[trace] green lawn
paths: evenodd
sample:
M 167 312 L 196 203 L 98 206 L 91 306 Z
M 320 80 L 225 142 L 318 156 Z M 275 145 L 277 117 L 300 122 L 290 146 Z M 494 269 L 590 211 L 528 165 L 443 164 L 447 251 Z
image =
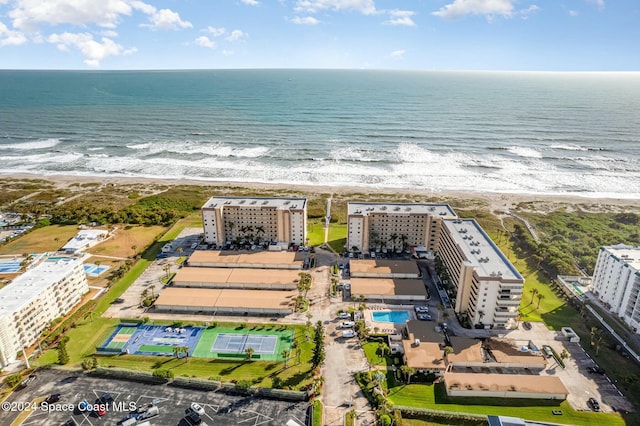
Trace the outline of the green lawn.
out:
M 321 401 L 317 399 L 316 399 L 311 402 L 313 406 L 313 411 L 312 426 L 323 426 L 322 422 L 323 416 L 323 405 Z
M 433 385 L 416 384 L 395 386 L 389 390 L 389 398 L 395 405 L 413 407 L 428 408 L 447 411 L 455 411 L 476 414 L 487 414 L 518 417 L 531 420 L 568 424 L 585 425 L 592 425 L 596 426 L 605 424 L 609 426 L 620 425 L 625 425 L 624 419 L 616 414 L 573 411 L 568 402 L 564 401 L 509 399 L 501 398 L 471 398 L 461 397 L 451 398 L 446 395 L 445 386 L 441 383 Z M 553 415 L 551 411 L 555 409 L 562 409 L 563 416 Z
M 328 243 L 335 251 L 340 252 L 344 251 L 346 242 L 347 226 L 346 224 L 338 223 L 331 223 L 329 228 L 328 239 Z M 323 226 L 324 221 L 319 221 L 309 222 L 307 237 L 308 237 L 310 246 L 318 246 L 324 243 L 325 228 Z
M 379 350 L 379 342 L 374 342 L 370 341 L 363 344 L 362 346 L 369 364 L 374 365 L 384 366 L 388 366 L 393 365 L 393 361 L 391 357 L 387 356 L 381 358 Z
M 309 240 L 309 246 L 318 246 L 324 244 L 324 238 L 325 230 L 320 221 L 313 222 L 309 221 L 308 228 L 307 237 Z

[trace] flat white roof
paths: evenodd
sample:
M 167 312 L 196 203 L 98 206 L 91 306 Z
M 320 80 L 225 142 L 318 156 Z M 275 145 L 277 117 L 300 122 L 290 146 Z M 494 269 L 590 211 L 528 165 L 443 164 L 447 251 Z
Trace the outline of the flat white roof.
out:
M 0 315 L 13 314 L 36 299 L 44 290 L 66 277 L 73 268 L 78 264 L 83 262 L 78 258 L 67 257 L 54 261 L 43 261 L 38 265 L 22 274 L 0 290 Z
M 634 247 L 622 244 L 611 246 L 607 246 L 601 247 L 605 250 L 610 254 L 637 270 L 640 270 L 640 247 Z
M 70 240 L 63 246 L 63 249 L 80 249 L 85 247 L 91 242 L 97 240 L 100 236 L 105 235 L 109 232 L 106 230 L 81 230 Z
M 491 278 L 499 276 L 507 280 L 524 280 L 522 276 L 479 225 L 474 219 L 448 219 L 443 221 L 443 225 L 448 229 L 453 238 L 464 253 L 465 257 L 476 269 L 476 271 L 480 277 Z
M 354 202 L 348 202 L 348 215 L 367 215 L 373 213 L 383 213 L 397 215 L 406 214 L 428 214 L 434 216 L 447 217 L 457 217 L 456 213 L 448 204 L 442 203 L 428 203 L 424 204 L 404 203 L 376 203 Z
M 305 209 L 307 198 L 280 198 L 258 197 L 225 197 L 213 196 L 204 204 L 203 208 L 208 208 L 208 209 L 224 207 L 241 207 L 264 208 L 275 208 L 280 210 L 295 209 Z

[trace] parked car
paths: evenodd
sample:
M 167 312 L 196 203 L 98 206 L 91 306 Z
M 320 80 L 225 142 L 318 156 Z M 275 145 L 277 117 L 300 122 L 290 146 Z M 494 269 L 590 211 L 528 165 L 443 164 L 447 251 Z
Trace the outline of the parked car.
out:
M 338 314 L 338 318 L 341 319 L 351 319 L 351 314 L 350 314 L 347 312 L 341 312 Z
M 414 306 L 416 307 L 414 308 L 417 313 L 427 313 L 429 312 L 429 308 L 427 306 L 419 305 L 418 306 Z
M 587 404 L 593 411 L 598 412 L 600 411 L 600 407 L 598 401 L 594 398 L 592 397 L 588 399 Z
M 114 398 L 108 392 L 104 392 L 100 397 L 96 399 L 95 403 L 100 405 L 104 405 L 108 407 L 108 406 L 114 402 Z
M 342 332 L 342 337 L 345 338 L 350 338 L 355 337 L 355 331 L 351 329 L 350 329 Z
M 352 328 L 355 326 L 355 322 L 351 321 L 344 321 L 339 324 L 339 328 Z
M 189 425 L 198 425 L 202 423 L 202 420 L 199 414 L 193 411 L 188 410 L 190 411 L 186 414 L 185 419 Z
M 347 291 L 350 291 L 350 285 L 349 283 L 345 283 L 344 285 L 344 289 Z
M 198 403 L 194 402 L 190 405 L 189 409 L 194 412 L 201 416 L 204 415 L 205 411 L 203 407 L 201 407 Z
M 29 384 L 35 380 L 36 380 L 37 376 L 35 375 L 30 375 L 19 384 L 17 388 L 20 389 L 22 389 L 28 386 L 28 384 Z
M 126 301 L 122 298 L 117 298 L 111 303 L 116 304 L 120 304 L 125 302 Z
M 589 373 L 596 374 L 604 375 L 605 374 L 605 370 L 600 367 L 596 367 L 598 366 L 594 367 L 588 367 L 588 369 L 587 369 Z
M 417 318 L 418 320 L 427 321 L 432 321 L 433 319 L 431 315 L 426 313 L 419 313 L 417 314 Z
M 45 399 L 44 402 L 48 404 L 52 404 L 59 401 L 61 396 L 60 393 L 54 393 L 56 394 L 52 394 Z
M 530 322 L 525 321 L 524 323 L 523 321 L 523 328 L 526 330 L 531 330 L 532 326 Z

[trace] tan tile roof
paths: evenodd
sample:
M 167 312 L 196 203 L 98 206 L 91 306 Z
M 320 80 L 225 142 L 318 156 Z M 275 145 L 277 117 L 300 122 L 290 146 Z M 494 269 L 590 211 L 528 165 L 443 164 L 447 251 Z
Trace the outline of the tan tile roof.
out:
M 357 259 L 350 261 L 351 276 L 353 276 L 359 273 L 364 273 L 371 274 L 369 273 L 383 274 L 400 273 L 405 274 L 412 273 L 419 274 L 419 270 L 416 263 L 414 261 L 404 260 L 380 260 L 376 259 L 364 260 Z
M 212 289 L 178 288 L 169 287 L 162 290 L 155 304 L 159 307 L 179 306 L 186 307 L 207 307 L 258 308 L 277 309 L 292 308 L 294 303 L 294 298 L 298 295 L 298 291 L 254 290 Z
M 179 269 L 173 280 L 174 282 L 183 284 L 194 283 L 232 283 L 273 284 L 289 284 L 296 283 L 300 278 L 300 271 L 296 270 L 268 269 L 237 268 L 193 267 L 184 267 Z
M 427 292 L 424 284 L 422 280 L 414 279 L 401 279 L 379 278 L 351 278 L 351 294 L 356 294 L 395 295 L 408 295 L 427 296 Z
M 446 372 L 444 377 L 447 388 L 457 384 L 457 388 L 463 390 L 468 389 L 468 385 L 473 390 L 505 391 L 538 393 L 544 393 L 567 394 L 568 392 L 561 380 L 557 377 L 551 376 L 523 375 L 501 374 L 469 373 L 462 373 Z
M 201 250 L 197 250 L 189 257 L 189 262 L 219 263 L 240 264 L 295 264 L 299 263 L 301 267 L 304 256 L 303 253 L 283 251 L 254 251 L 256 252 L 235 251 Z

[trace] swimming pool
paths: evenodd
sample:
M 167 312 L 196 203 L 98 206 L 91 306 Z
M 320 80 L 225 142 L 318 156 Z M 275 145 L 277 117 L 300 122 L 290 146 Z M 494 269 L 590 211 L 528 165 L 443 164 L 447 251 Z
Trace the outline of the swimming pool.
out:
M 383 322 L 403 324 L 410 319 L 409 312 L 405 311 L 381 311 L 379 312 L 372 312 L 372 320 L 375 322 Z

